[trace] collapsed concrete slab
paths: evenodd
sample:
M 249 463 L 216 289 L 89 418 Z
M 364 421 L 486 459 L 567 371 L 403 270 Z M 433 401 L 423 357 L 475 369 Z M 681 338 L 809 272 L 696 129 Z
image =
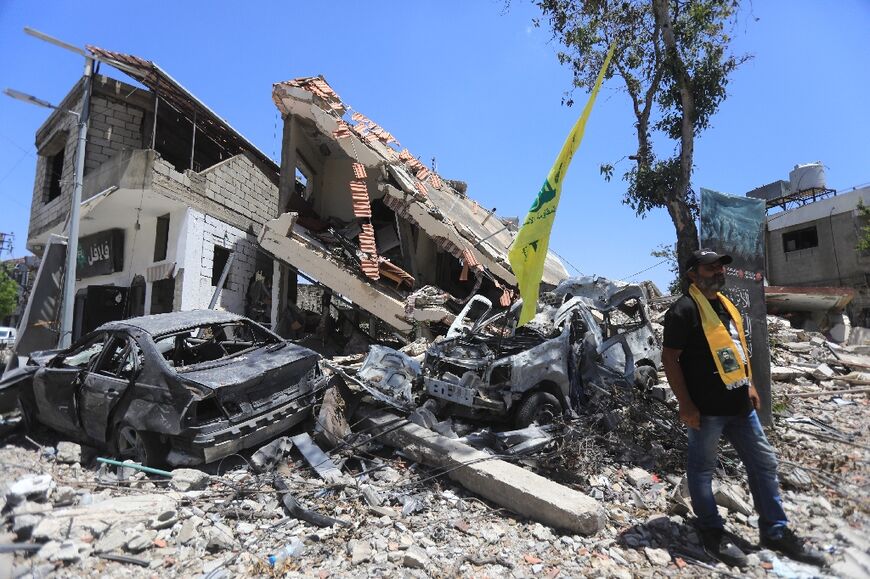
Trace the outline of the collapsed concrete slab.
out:
M 175 510 L 183 498 L 179 493 L 169 492 L 114 497 L 95 503 L 68 508 L 55 509 L 44 514 L 34 531 L 35 536 L 44 539 L 58 539 L 64 536 L 80 536 L 84 531 L 96 536 L 100 536 L 115 525 L 125 528 L 141 523 L 146 523 L 161 513 Z
M 353 323 L 369 316 L 387 323 L 393 332 L 410 339 L 412 333 L 427 333 L 431 324 L 435 333 L 474 295 L 480 293 L 507 308 L 515 297 L 516 279 L 506 258 L 516 230 L 516 219 L 497 217 L 495 208 L 487 209 L 466 195 L 466 184 L 445 179 L 400 145 L 392 134 L 343 102 L 322 77 L 297 78 L 273 86 L 273 99 L 283 119 L 278 218 L 264 225 L 260 246 L 283 264 L 273 282 L 281 295 L 271 303 L 276 320 L 288 308 L 292 311 L 297 294 L 298 276 L 317 282 L 343 297 L 354 308 Z M 555 287 L 568 273 L 555 254 L 547 254 L 542 279 L 544 286 Z M 431 285 L 439 289 L 451 307 L 422 307 L 413 293 Z M 360 327 L 373 338 L 372 325 L 365 318 Z
M 411 331 L 412 325 L 404 319 L 405 305 L 402 297 L 397 295 L 393 296 L 388 288 L 364 282 L 357 275 L 335 260 L 330 250 L 302 233 L 293 231 L 296 220 L 296 213 L 286 213 L 277 218 L 266 223 L 259 237 L 260 246 L 280 260 L 301 271 L 312 272 L 320 283 L 341 293 L 353 302 L 376 316 L 400 332 Z
M 553 527 L 586 535 L 593 534 L 602 529 L 605 523 L 605 510 L 595 499 L 510 463 L 495 459 L 490 455 L 411 423 L 396 426 L 403 419 L 386 412 L 370 409 L 359 409 L 363 416 L 362 427 L 368 432 L 379 433 L 378 440 L 401 450 L 421 463 L 445 469 L 448 476 L 469 490 L 514 512 Z

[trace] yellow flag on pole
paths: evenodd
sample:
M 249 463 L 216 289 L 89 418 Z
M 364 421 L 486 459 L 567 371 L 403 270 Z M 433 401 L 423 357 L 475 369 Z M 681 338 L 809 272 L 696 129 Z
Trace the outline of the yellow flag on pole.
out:
M 562 184 L 569 165 L 583 137 L 587 120 L 593 106 L 616 45 L 611 45 L 584 109 L 568 136 L 558 156 L 511 246 L 508 257 L 518 284 L 523 304 L 518 325 L 524 325 L 534 317 L 548 248 L 550 235 L 561 193 Z

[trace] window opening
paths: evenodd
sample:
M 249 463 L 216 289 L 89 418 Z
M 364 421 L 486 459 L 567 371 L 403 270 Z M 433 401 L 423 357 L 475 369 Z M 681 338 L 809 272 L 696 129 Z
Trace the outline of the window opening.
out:
M 783 234 L 783 246 L 784 252 L 791 252 L 816 247 L 818 246 L 818 236 L 816 226 L 789 232 Z
M 154 262 L 165 260 L 167 256 L 170 218 L 169 213 L 161 216 L 157 217 L 156 228 L 155 246 L 154 251 Z
M 63 365 L 67 367 L 86 368 L 91 360 L 96 358 L 102 351 L 105 344 L 106 334 L 102 332 L 93 336 L 83 343 L 73 348 L 71 352 L 63 360 Z
M 108 345 L 97 372 L 104 375 L 125 379 L 132 379 L 136 366 L 136 351 L 132 343 L 125 339 L 115 337 Z
M 230 250 L 215 244 L 214 251 L 211 280 L 211 286 L 216 287 L 220 279 L 222 273 L 232 252 Z M 223 284 L 223 289 L 228 289 L 229 281 L 230 276 L 228 275 Z
M 172 368 L 181 368 L 225 359 L 253 349 L 267 346 L 279 347 L 284 343 L 261 327 L 245 321 L 220 324 L 204 324 L 191 329 L 155 337 L 154 341 L 157 349 Z
M 46 175 L 47 189 L 45 201 L 47 203 L 59 197 L 61 193 L 61 181 L 63 170 L 65 148 L 61 148 L 57 153 L 47 158 L 46 168 L 47 166 Z

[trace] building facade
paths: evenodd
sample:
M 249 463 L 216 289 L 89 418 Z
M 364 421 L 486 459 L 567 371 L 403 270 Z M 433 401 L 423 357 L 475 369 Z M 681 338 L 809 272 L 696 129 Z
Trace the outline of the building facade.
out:
M 792 287 L 848 287 L 855 290 L 854 297 L 846 309 L 853 326 L 870 327 L 870 252 L 857 250 L 861 230 L 868 225 L 868 218 L 860 213 L 859 205 L 870 206 L 870 186 L 865 186 L 784 211 L 769 214 L 767 218 L 766 243 L 767 276 L 770 285 Z
M 259 249 L 256 237 L 264 222 L 278 215 L 278 166 L 154 64 L 134 57 L 90 48 L 104 58 L 123 61 L 125 71 L 149 88 L 142 88 L 102 75 L 95 75 L 90 100 L 90 121 L 86 148 L 77 268 L 74 338 L 108 320 L 147 314 L 209 307 L 216 297 L 215 306 L 238 313 L 252 313 L 248 292 L 255 279 L 272 280 L 273 260 Z M 83 85 L 80 80 L 36 133 L 38 157 L 31 209 L 27 248 L 40 256 L 50 234 L 65 234 L 68 223 L 77 141 L 77 118 L 65 111 L 82 111 Z M 268 324 L 269 307 L 261 305 L 267 316 L 259 318 Z M 271 301 L 267 296 L 259 295 L 260 301 Z M 227 277 L 219 283 L 227 265 Z

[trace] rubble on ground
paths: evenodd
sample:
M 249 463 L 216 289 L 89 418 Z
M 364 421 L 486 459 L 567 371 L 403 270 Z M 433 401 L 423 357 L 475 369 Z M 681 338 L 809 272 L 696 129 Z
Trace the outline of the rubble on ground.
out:
M 426 414 L 425 406 L 408 413 L 389 405 L 380 413 L 393 417 L 394 427 L 368 423 L 352 411 L 378 401 L 369 391 L 336 388 L 317 416 L 332 418 L 306 434 L 279 438 L 252 454 L 235 455 L 201 469 L 177 469 L 168 477 L 95 463 L 93 451 L 43 431 L 25 436 L 20 430 L 8 435 L 0 452 L 0 503 L 3 519 L 0 566 L 16 577 L 74 576 L 173 577 L 401 575 L 416 576 L 557 576 L 624 577 L 659 575 L 702 576 L 737 573 L 705 555 L 693 525 L 684 474 L 685 435 L 675 416 L 676 405 L 665 383 L 633 391 L 600 389 L 589 396 L 582 411 L 546 426 L 503 432 L 495 426 L 452 420 L 446 423 Z M 869 436 L 863 427 L 867 415 L 870 360 L 858 347 L 837 346 L 818 334 L 794 329 L 783 319 L 770 317 L 774 426 L 767 431 L 780 456 L 785 507 L 794 528 L 828 553 L 833 566 L 821 571 L 764 550 L 753 551 L 745 574 L 758 577 L 867 576 L 870 569 L 867 496 Z M 539 522 L 540 512 L 516 513 L 521 508 L 486 492 L 469 479 L 470 466 L 499 464 L 550 480 L 553 485 L 589 498 L 600 510 L 600 524 L 586 530 Z M 758 543 L 757 522 L 742 469 L 726 447 L 714 492 L 730 531 L 754 545 Z M 387 439 L 410 425 L 416 434 L 447 441 L 474 459 L 436 464 L 416 445 L 395 444 Z M 335 367 L 362 366 L 363 356 L 333 362 Z M 423 348 L 410 344 L 406 355 L 419 358 Z

